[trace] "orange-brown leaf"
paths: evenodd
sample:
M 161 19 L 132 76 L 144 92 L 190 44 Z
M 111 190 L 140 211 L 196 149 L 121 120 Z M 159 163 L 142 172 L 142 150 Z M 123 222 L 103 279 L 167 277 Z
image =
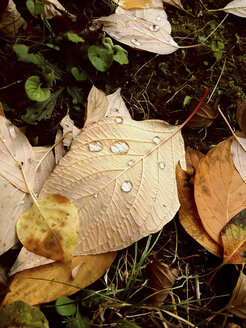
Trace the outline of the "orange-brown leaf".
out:
M 242 264 L 246 262 L 246 209 L 244 209 L 230 220 L 222 230 L 221 235 L 222 241 L 224 248 L 224 262 L 232 264 Z
M 187 169 L 187 173 L 190 175 L 194 175 L 196 169 L 199 163 L 204 156 L 200 151 L 192 149 L 193 148 L 187 147 L 186 150 L 185 154 Z
M 80 288 L 84 288 L 92 283 L 102 276 L 106 270 L 110 267 L 117 253 L 115 252 L 96 255 L 74 257 L 72 263 L 72 269 L 79 265 L 81 265 L 74 280 L 72 277 L 71 273 L 67 268 L 67 266 L 61 262 L 57 262 L 26 270 L 16 274 L 9 288 L 9 292 L 5 297 L 3 304 L 8 304 L 20 299 L 31 305 L 33 305 L 50 302 L 61 296 L 68 296 L 77 292 Z M 40 279 L 47 279 L 51 281 L 45 281 Z M 36 280 L 26 279 L 28 278 L 32 278 Z M 74 286 L 63 285 L 68 284 L 73 285 Z M 53 282 L 58 280 L 60 283 Z
M 246 207 L 246 201 L 245 197 L 246 191 L 246 185 L 234 166 L 230 149 L 231 145 L 231 138 L 219 143 L 216 147 L 209 151 L 207 155 L 203 158 L 197 169 L 194 186 L 195 188 L 195 200 L 200 218 L 204 227 L 208 233 L 217 243 L 221 244 L 221 231 L 226 224 L 230 221 L 230 219 Z
M 196 129 L 198 128 L 209 127 L 213 122 L 219 114 L 219 112 L 212 106 L 210 104 L 204 103 L 197 112 L 187 125 L 188 127 Z M 193 111 L 196 107 L 200 101 L 200 100 L 195 98 L 192 102 L 190 108 L 190 112 L 194 112 Z
M 179 198 L 181 205 L 179 212 L 179 219 L 186 232 L 205 248 L 212 253 L 217 256 L 222 256 L 222 250 L 221 246 L 216 243 L 209 235 L 203 226 L 196 207 L 194 196 L 194 188 L 193 184 L 189 182 L 190 177 L 178 164 L 176 170 L 177 185 Z

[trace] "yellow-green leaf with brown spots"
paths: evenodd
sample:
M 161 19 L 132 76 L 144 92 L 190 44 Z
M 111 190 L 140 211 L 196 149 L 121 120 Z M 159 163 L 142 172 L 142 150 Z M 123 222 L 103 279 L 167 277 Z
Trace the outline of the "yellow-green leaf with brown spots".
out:
M 36 201 L 31 208 L 20 216 L 16 226 L 18 237 L 24 246 L 30 251 L 42 256 L 58 261 L 62 261 L 67 263 L 71 262 L 77 241 L 79 228 L 79 222 L 78 211 L 72 201 L 58 194 L 50 194 L 45 199 Z

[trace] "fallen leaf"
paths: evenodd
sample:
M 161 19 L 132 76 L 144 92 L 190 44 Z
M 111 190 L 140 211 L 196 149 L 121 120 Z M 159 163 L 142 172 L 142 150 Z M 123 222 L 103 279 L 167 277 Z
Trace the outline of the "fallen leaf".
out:
M 104 273 L 111 265 L 116 255 L 116 251 L 111 253 L 101 254 L 93 256 L 82 256 L 73 258 L 72 268 L 76 268 L 80 263 L 81 267 L 74 280 L 66 265 L 61 262 L 57 262 L 41 266 L 20 272 L 15 275 L 9 288 L 10 292 L 5 297 L 3 304 L 8 304 L 16 300 L 21 299 L 31 305 L 50 302 L 55 300 L 59 297 L 72 295 L 82 288 L 86 287 L 101 277 Z M 34 280 L 26 279 L 28 278 L 33 278 Z
M 224 249 L 224 263 L 235 264 L 242 264 L 246 262 L 246 256 L 245 258 L 246 250 L 246 208 L 233 217 L 224 227 L 221 232 L 221 236 Z
M 48 321 L 43 313 L 38 309 L 27 304 L 19 300 L 5 306 L 6 307 L 0 306 L 0 328 L 17 327 L 27 327 L 46 328 L 50 327 Z
M 148 8 L 153 6 L 153 4 L 151 0 L 112 0 L 121 7 L 128 10 L 129 9 L 141 9 Z
M 137 122 L 129 118 L 119 116 L 102 119 L 84 128 L 77 137 L 68 153 L 62 158 L 50 177 L 46 182 L 39 196 L 43 198 L 52 193 L 58 193 L 72 200 L 79 212 L 80 220 L 80 230 L 78 244 L 76 248 L 76 254 L 80 255 L 100 253 L 124 248 L 136 241 L 150 234 L 158 231 L 173 218 L 179 207 L 175 174 L 175 167 L 179 160 L 184 166 L 184 144 L 180 131 L 175 133 L 179 127 L 170 125 L 163 121 L 153 120 Z
M 62 13 L 59 11 L 61 11 L 64 13 L 74 22 L 76 21 L 76 16 L 69 13 L 61 3 L 57 0 L 44 0 L 44 7 L 45 15 L 46 19 L 51 19 L 54 17 L 58 16 L 62 16 Z
M 165 30 L 170 34 L 171 32 L 171 25 L 168 20 L 167 15 L 163 7 L 163 3 L 162 0 L 153 0 L 153 7 L 149 7 L 146 9 L 126 10 L 118 6 L 115 12 L 115 13 L 121 15 L 126 15 L 131 16 L 134 20 L 136 17 L 144 19 L 148 21 L 150 26 L 153 25 L 157 25 L 161 28 Z M 116 40 L 117 38 L 117 33 L 116 35 Z
M 246 0 L 236 0 L 229 2 L 223 9 L 225 12 L 233 14 L 237 16 L 246 18 Z
M 78 128 L 74 125 L 74 121 L 68 116 L 70 115 L 66 115 L 62 120 L 60 124 L 63 129 L 63 136 L 67 133 L 69 134 L 67 134 L 63 140 L 63 145 L 66 147 L 70 147 L 75 137 L 80 133 L 80 129 Z M 70 133 L 68 133 L 70 131 L 72 132 Z
M 246 184 L 246 138 L 237 137 L 240 142 L 244 147 L 244 150 L 241 146 L 238 141 L 234 139 L 231 144 L 231 151 L 234 164 L 237 170 L 244 181 Z
M 220 257 L 222 256 L 222 247 L 215 242 L 210 236 L 204 228 L 198 213 L 194 197 L 194 187 L 190 180 L 191 176 L 181 168 L 178 163 L 176 170 L 176 174 L 178 190 L 179 199 L 181 206 L 179 210 L 179 219 L 181 224 L 187 233 L 193 238 L 201 245 L 213 254 Z
M 131 118 L 131 116 L 120 93 L 121 89 L 119 87 L 114 93 L 106 96 L 108 104 L 107 110 L 105 114 L 105 117 L 110 117 L 119 116 Z
M 26 28 L 27 24 L 26 22 L 16 8 L 16 6 L 13 0 L 9 0 L 6 8 L 0 17 L 0 34 L 6 35 L 10 37 L 12 36 L 16 36 L 17 33 L 19 29 L 24 28 L 22 29 Z
M 56 134 L 55 143 L 57 143 L 54 149 L 55 151 L 55 161 L 56 165 L 58 164 L 60 160 L 66 153 L 67 152 L 63 144 L 62 140 L 63 134 L 62 129 L 58 129 Z M 57 141 L 61 140 L 60 141 L 60 142 Z
M 216 147 L 209 151 L 207 155 L 203 158 L 198 167 L 196 172 L 194 188 L 195 188 L 195 200 L 200 218 L 204 227 L 210 236 L 219 244 L 221 244 L 221 239 L 220 234 L 222 229 L 230 220 L 234 216 L 246 207 L 246 202 L 245 198 L 246 190 L 246 185 L 237 171 L 234 165 L 230 149 L 232 138 L 226 140 L 219 143 Z
M 188 123 L 187 126 L 190 128 L 198 129 L 199 128 L 209 127 L 220 113 L 212 105 L 205 103 L 204 102 L 198 111 L 194 116 Z M 189 109 L 190 113 L 192 113 L 200 101 L 200 100 L 196 98 L 194 99 L 193 99 Z
M 122 43 L 134 48 L 164 55 L 165 54 L 169 54 L 174 52 L 179 48 L 178 44 L 174 41 L 169 32 L 155 24 L 145 19 L 136 17 L 136 18 L 127 15 L 113 14 L 112 15 L 94 20 L 99 24 L 103 25 L 103 30 L 109 34 L 113 38 Z
M 204 154 L 197 150 L 195 150 L 189 147 L 187 147 L 185 153 L 186 162 L 187 170 L 186 169 L 187 173 L 191 176 L 194 175 L 198 165 L 203 157 L 204 157 Z
M 79 221 L 78 212 L 76 208 L 70 200 L 58 194 L 52 194 L 41 200 L 36 201 L 30 209 L 22 214 L 19 218 L 16 225 L 16 229 L 18 237 L 21 242 L 28 250 L 45 257 L 58 261 L 70 262 L 72 259 L 78 237 Z
M 157 291 L 152 297 L 152 304 L 156 306 L 161 306 L 164 301 L 167 297 L 171 288 L 172 288 L 180 272 L 179 269 L 168 265 L 166 263 L 162 262 L 155 256 L 151 265 L 151 276 L 152 284 L 153 288 Z
M 231 299 L 226 307 L 232 313 L 242 319 L 246 319 L 246 278 L 245 274 L 241 271 L 236 285 L 232 293 Z
M 244 134 L 245 136 L 246 134 L 246 98 L 239 106 L 237 110 L 236 117 L 237 115 L 237 120 L 240 127 Z
M 20 168 L 16 161 L 23 163 L 22 165 L 27 181 L 32 189 L 34 183 L 35 177 L 35 155 L 31 146 L 28 140 L 24 134 L 9 121 L 4 117 L 0 115 L 0 168 L 1 166 L 0 174 L 13 185 L 20 190 L 25 192 L 29 192 L 24 179 Z
M 184 10 L 183 6 L 180 0 L 167 0 L 163 1 L 164 3 L 165 4 L 169 4 L 178 8 Z

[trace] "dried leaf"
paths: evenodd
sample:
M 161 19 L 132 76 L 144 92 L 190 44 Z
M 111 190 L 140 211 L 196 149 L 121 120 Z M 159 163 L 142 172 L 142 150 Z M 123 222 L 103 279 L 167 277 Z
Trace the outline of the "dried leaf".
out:
M 205 103 L 204 102 L 198 111 L 194 116 L 188 123 L 187 126 L 190 128 L 198 129 L 197 128 L 209 127 L 213 122 L 219 114 L 219 113 L 214 107 L 209 104 Z M 196 107 L 200 101 L 200 100 L 195 98 L 192 101 L 190 108 L 189 107 L 190 112 L 193 112 Z
M 62 16 L 62 13 L 59 11 L 66 12 L 67 15 L 73 22 L 76 21 L 76 16 L 68 12 L 58 0 L 44 0 L 44 4 L 45 16 L 47 19 L 51 19 L 54 17 L 58 16 Z
M 246 18 L 246 0 L 234 0 L 230 2 L 222 9 L 225 11 L 225 12 L 233 14 L 237 16 Z
M 119 116 L 131 118 L 131 116 L 127 108 L 123 99 L 120 94 L 121 89 L 119 87 L 114 93 L 107 96 L 106 96 L 108 103 L 108 107 L 106 113 L 105 112 L 105 117 L 108 117 Z
M 141 9 L 148 8 L 153 6 L 153 4 L 151 0 L 112 0 L 121 7 L 128 10 L 129 9 Z
M 234 139 L 232 142 L 231 147 L 231 151 L 234 164 L 237 170 L 241 176 L 245 183 L 246 183 L 246 152 L 241 146 L 238 141 Z M 246 150 L 246 138 L 243 138 L 237 137 L 240 142 L 244 147 Z
M 221 243 L 220 233 L 224 226 L 239 212 L 246 207 L 246 202 L 245 198 L 246 190 L 246 185 L 234 166 L 230 149 L 232 139 L 230 138 L 220 143 L 216 147 L 209 151 L 207 155 L 203 158 L 197 169 L 197 172 L 195 178 L 195 200 L 200 218 L 204 227 L 210 236 L 219 244 Z
M 246 134 L 246 98 L 239 106 L 237 110 L 237 115 L 236 113 L 238 123 L 240 127 L 244 134 L 245 136 Z
M 21 299 L 31 305 L 50 302 L 61 296 L 68 296 L 73 294 L 81 288 L 84 288 L 92 283 L 102 276 L 106 270 L 110 267 L 117 253 L 113 252 L 111 253 L 101 254 L 94 256 L 87 256 L 75 257 L 73 258 L 72 269 L 81 264 L 81 267 L 75 279 L 72 279 L 71 274 L 67 268 L 67 266 L 61 262 L 56 262 L 21 272 L 16 274 L 10 286 L 10 291 L 6 296 L 2 304 L 8 304 L 16 300 Z M 47 279 L 51 281 L 45 281 L 41 279 Z M 34 278 L 35 280 L 26 279 L 29 278 Z M 72 286 L 64 285 L 65 284 L 73 285 Z M 56 281 L 61 283 L 54 282 Z
M 171 32 L 171 25 L 168 20 L 167 15 L 163 7 L 163 3 L 162 0 L 152 0 L 154 8 L 150 7 L 146 9 L 126 10 L 118 6 L 115 12 L 115 13 L 121 15 L 127 15 L 133 17 L 131 18 L 136 18 L 136 17 L 144 19 L 148 21 L 150 26 L 153 25 L 157 25 L 161 28 L 165 30 L 170 34 Z
M 65 138 L 63 140 L 63 145 L 66 147 L 70 147 L 72 142 L 77 135 L 78 135 L 80 131 L 81 130 L 74 125 L 74 121 L 68 116 L 70 115 L 66 115 L 62 120 L 60 124 L 63 129 L 63 136 L 64 134 L 68 133 Z M 69 133 L 67 132 L 71 131 L 71 133 Z
M 78 244 L 76 248 L 76 254 L 80 255 L 100 253 L 124 248 L 143 237 L 160 230 L 165 224 L 171 220 L 178 210 L 179 206 L 175 176 L 175 167 L 179 160 L 184 166 L 184 145 L 180 131 L 176 134 L 178 127 L 170 125 L 163 121 L 152 120 L 139 122 L 123 117 L 108 117 L 86 127 L 76 138 L 69 152 L 62 158 L 43 188 L 40 197 L 45 197 L 52 192 L 60 194 L 71 199 L 79 210 L 80 222 L 80 230 Z
M 176 174 L 177 182 L 179 199 L 181 206 L 179 212 L 179 218 L 180 222 L 188 234 L 193 238 L 205 248 L 213 254 L 220 257 L 222 256 L 222 250 L 221 246 L 216 243 L 210 236 L 204 228 L 198 213 L 194 197 L 194 188 L 193 184 L 189 181 L 191 176 L 183 170 L 181 168 L 179 164 L 177 165 Z M 189 165 L 187 162 L 187 167 Z
M 204 156 L 204 154 L 203 154 L 197 150 L 195 150 L 187 146 L 185 156 L 186 160 L 187 170 L 186 170 L 189 175 L 194 175 L 195 171 L 196 171 L 197 167 L 201 160 Z
M 165 4 L 169 4 L 178 8 L 184 10 L 183 6 L 181 2 L 181 0 L 165 0 L 164 3 Z
M 246 250 L 246 208 L 233 217 L 225 226 L 222 230 L 221 233 L 222 242 L 224 247 L 224 262 L 232 264 L 242 264 L 246 262 L 246 256 L 245 258 Z
M 66 154 L 66 150 L 64 146 L 62 141 L 63 133 L 61 129 L 58 129 L 56 134 L 55 143 L 57 143 L 57 145 L 55 147 L 55 159 L 56 165 L 57 165 L 62 157 Z M 61 140 L 60 141 L 60 142 L 57 141 Z
M 70 200 L 60 195 L 53 194 L 43 199 L 38 201 L 27 211 L 20 216 L 16 225 L 16 229 L 18 237 L 22 243 L 28 250 L 45 257 L 58 261 L 70 262 L 72 259 L 78 237 L 79 221 L 78 212 L 76 208 Z
M 242 319 L 246 319 L 246 277 L 245 275 L 241 270 L 238 280 L 237 284 L 232 293 L 232 296 L 226 308 L 228 308 L 230 312 Z
M 10 36 L 15 36 L 20 28 L 25 28 L 27 25 L 26 21 L 22 18 L 19 12 L 17 11 L 16 6 L 13 0 L 9 0 L 8 3 L 7 7 L 0 17 L 0 33 L 12 37 Z
M 25 173 L 26 178 L 32 189 L 34 183 L 35 177 L 35 155 L 31 146 L 28 140 L 23 133 L 4 117 L 0 115 L 0 168 L 1 166 L 0 174 L 7 180 L 17 188 L 25 192 L 29 192 L 22 174 L 20 168 L 16 162 L 16 160 L 23 163 L 23 169 Z M 15 158 L 14 160 L 13 155 Z
M 144 50 L 155 53 L 162 54 L 169 54 L 175 52 L 179 48 L 178 44 L 174 41 L 169 32 L 155 24 L 145 19 L 139 18 L 138 17 L 134 18 L 130 16 L 126 15 L 112 14 L 112 15 L 94 20 L 99 24 L 103 25 L 103 30 L 107 32 L 111 37 L 122 43 L 140 50 Z
M 152 284 L 153 288 L 158 292 L 152 296 L 152 304 L 156 306 L 161 306 L 163 302 L 167 297 L 171 288 L 172 288 L 180 272 L 178 268 L 175 268 L 166 264 L 165 263 L 160 261 L 157 257 L 154 257 L 151 267 L 152 277 L 151 275 L 152 280 Z

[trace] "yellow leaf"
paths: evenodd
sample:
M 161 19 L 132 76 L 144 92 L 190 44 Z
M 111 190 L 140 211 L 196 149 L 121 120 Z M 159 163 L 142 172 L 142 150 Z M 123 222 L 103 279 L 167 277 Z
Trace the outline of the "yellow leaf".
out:
M 153 7 L 153 4 L 151 0 L 112 0 L 121 7 L 127 10 L 130 9 L 142 9 L 146 8 Z
M 70 262 L 73 256 L 73 255 L 77 241 L 79 224 L 78 211 L 72 202 L 68 199 L 60 195 L 52 194 L 45 199 L 39 200 L 27 211 L 20 216 L 16 226 L 18 237 L 22 243 L 28 250 L 45 257 L 58 261 Z

